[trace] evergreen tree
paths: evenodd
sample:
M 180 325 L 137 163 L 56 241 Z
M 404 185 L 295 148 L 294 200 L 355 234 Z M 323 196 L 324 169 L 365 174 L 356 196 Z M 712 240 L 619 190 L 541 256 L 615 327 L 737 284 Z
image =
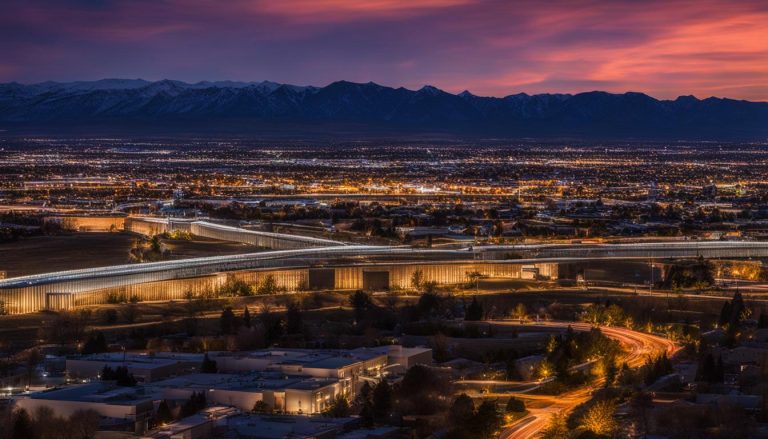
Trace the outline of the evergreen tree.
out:
M 361 290 L 357 290 L 350 298 L 350 304 L 353 306 L 356 320 L 359 322 L 364 318 L 366 312 L 371 308 L 373 304 L 369 295 Z
M 473 401 L 468 395 L 463 393 L 455 398 L 449 410 L 449 420 L 454 429 L 463 429 L 468 428 L 475 414 L 475 409 Z
M 349 416 L 350 408 L 348 400 L 342 395 L 338 394 L 334 400 L 326 409 L 323 414 L 328 417 L 336 418 Z
M 171 410 L 167 401 L 166 400 L 162 400 L 159 405 L 157 411 L 155 415 L 155 421 L 161 425 L 169 423 L 173 421 L 173 416 Z
M 465 315 L 465 321 L 477 321 L 482 320 L 483 314 L 483 310 L 482 306 L 478 301 L 476 297 L 473 297 L 473 300 L 467 308 Z
M 115 380 L 115 373 L 113 369 L 107 365 L 105 365 L 101 372 L 100 378 L 104 381 L 108 381 Z
M 235 316 L 233 312 L 231 307 L 226 307 L 222 312 L 220 319 L 220 325 L 222 334 L 232 334 L 235 328 Z
M 721 309 L 721 310 L 718 322 L 720 327 L 722 327 L 729 323 L 731 314 L 731 305 L 730 301 L 725 301 Z
M 270 413 L 273 411 L 272 410 L 268 404 L 264 401 L 260 400 L 255 402 L 252 411 L 255 413 Z
M 722 356 L 718 356 L 718 359 L 715 365 L 714 373 L 713 377 L 715 382 L 723 382 L 725 373 L 724 372 L 724 367 L 723 363 Z
M 10 436 L 11 439 L 28 439 L 34 437 L 34 430 L 31 419 L 28 413 L 25 409 L 19 409 L 13 412 L 12 434 Z
M 372 405 L 374 418 L 382 420 L 385 419 L 390 415 L 392 407 L 392 392 L 388 382 L 383 378 L 374 388 L 372 398 Z
M 101 332 L 94 332 L 96 333 L 91 333 L 88 339 L 83 346 L 82 353 L 85 354 L 89 354 L 107 352 L 108 346 L 103 333 Z
M 203 361 L 201 367 L 201 373 L 218 373 L 217 365 L 215 360 L 210 359 L 207 351 L 204 355 Z
M 473 419 L 474 432 L 478 438 L 492 438 L 501 426 L 503 420 L 501 415 L 498 411 L 495 401 L 485 400 L 480 405 L 477 410 Z
M 130 387 L 135 386 L 137 382 L 134 376 L 129 371 L 127 366 L 120 366 L 115 369 L 115 381 L 118 386 Z
M 737 289 L 731 302 L 729 325 L 736 327 L 740 324 L 742 319 L 742 315 L 745 309 L 744 301 L 741 293 Z
M 430 316 L 438 311 L 440 307 L 441 302 L 440 297 L 436 294 L 430 291 L 426 291 L 420 296 L 416 306 L 416 318 L 421 319 Z
M 511 412 L 520 413 L 526 411 L 525 403 L 521 400 L 512 396 L 508 401 L 506 407 L 506 412 Z
M 698 371 L 698 375 L 697 379 L 701 381 L 710 382 L 716 382 L 716 364 L 714 358 L 711 354 L 707 354 L 703 359 Z
M 285 329 L 287 334 L 299 334 L 303 332 L 303 317 L 299 305 L 296 301 L 291 301 L 288 305 L 286 315 L 286 324 Z
M 359 412 L 361 426 L 365 428 L 372 428 L 374 425 L 374 419 L 373 410 L 372 406 L 370 402 L 366 402 L 362 407 L 360 413 Z
M 243 323 L 246 328 L 251 328 L 251 316 L 249 310 L 247 306 L 245 306 L 243 316 Z

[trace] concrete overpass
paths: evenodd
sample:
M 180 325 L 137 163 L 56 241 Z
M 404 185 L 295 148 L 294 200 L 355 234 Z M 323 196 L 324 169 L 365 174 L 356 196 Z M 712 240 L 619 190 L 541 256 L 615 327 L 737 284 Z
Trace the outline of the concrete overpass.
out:
M 257 239 L 277 239 L 278 245 L 295 244 L 298 248 L 237 255 L 209 257 L 141 264 L 134 264 L 50 273 L 0 280 L 0 299 L 9 311 L 15 313 L 32 312 L 44 309 L 65 309 L 75 306 L 105 303 L 110 295 L 136 295 L 143 300 L 159 300 L 180 299 L 189 294 L 208 294 L 216 291 L 232 279 L 255 285 L 272 275 L 278 286 L 285 291 L 311 289 L 408 288 L 414 271 L 422 271 L 425 280 L 445 284 L 467 283 L 467 273 L 476 271 L 488 277 L 527 278 L 534 276 L 557 279 L 559 263 L 595 260 L 638 260 L 680 258 L 768 258 L 768 242 L 740 241 L 694 241 L 655 243 L 489 246 L 460 249 L 424 249 L 405 247 L 350 245 L 331 241 L 331 246 L 316 238 L 298 237 L 292 235 L 272 237 L 259 232 L 208 223 L 199 226 L 217 233 L 233 233 L 235 239 L 245 236 Z

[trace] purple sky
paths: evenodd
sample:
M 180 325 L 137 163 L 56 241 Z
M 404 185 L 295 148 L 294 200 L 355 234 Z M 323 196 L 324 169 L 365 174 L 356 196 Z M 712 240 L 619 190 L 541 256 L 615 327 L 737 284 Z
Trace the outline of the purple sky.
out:
M 663 99 L 690 94 L 700 97 L 719 96 L 768 101 L 768 2 L 711 0 L 683 1 L 661 0 L 639 1 L 388 0 L 131 0 L 4 0 L 0 17 L 0 81 L 34 82 L 126 78 L 198 80 L 263 80 L 321 86 L 340 79 L 418 88 L 427 83 L 455 93 L 467 89 L 476 94 L 501 96 L 520 92 L 641 91 Z

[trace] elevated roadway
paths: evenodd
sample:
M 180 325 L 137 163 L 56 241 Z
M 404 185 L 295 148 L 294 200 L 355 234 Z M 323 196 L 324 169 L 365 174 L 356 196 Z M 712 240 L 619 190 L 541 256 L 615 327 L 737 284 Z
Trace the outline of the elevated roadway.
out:
M 411 271 L 423 269 L 428 280 L 446 284 L 466 282 L 466 273 L 476 271 L 492 276 L 513 277 L 546 270 L 547 276 L 557 276 L 557 264 L 590 260 L 641 260 L 702 257 L 707 258 L 768 258 L 768 242 L 742 241 L 691 241 L 658 243 L 510 245 L 470 247 L 461 249 L 428 249 L 403 246 L 349 245 L 342 242 L 316 238 L 256 231 L 201 221 L 164 223 L 159 217 L 141 225 L 157 232 L 168 225 L 205 236 L 286 249 L 236 255 L 208 257 L 140 264 L 130 264 L 50 273 L 0 280 L 0 299 L 7 304 L 19 304 L 10 312 L 29 312 L 49 308 L 50 300 L 67 300 L 60 307 L 99 303 L 99 298 L 93 295 L 86 304 L 71 297 L 52 297 L 51 294 L 80 294 L 98 290 L 105 297 L 109 288 L 125 290 L 131 286 L 155 282 L 158 289 L 144 300 L 163 300 L 164 287 L 157 283 L 162 281 L 199 278 L 216 274 L 252 270 L 304 269 L 305 273 L 293 273 L 293 279 L 283 287 L 290 289 L 302 282 L 297 276 L 306 277 L 308 268 L 322 266 L 336 267 L 336 282 L 322 288 L 360 288 L 366 286 L 362 265 L 369 272 L 389 273 L 398 279 L 396 284 L 390 277 L 375 282 L 383 288 L 388 286 L 408 287 Z M 358 267 L 357 271 L 340 273 L 341 267 Z M 211 281 L 205 287 L 211 288 L 221 284 Z

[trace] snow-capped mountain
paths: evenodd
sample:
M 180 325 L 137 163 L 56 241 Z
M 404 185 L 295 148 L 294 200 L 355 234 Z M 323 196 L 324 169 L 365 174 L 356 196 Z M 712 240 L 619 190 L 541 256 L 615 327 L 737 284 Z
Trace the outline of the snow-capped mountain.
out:
M 253 133 L 308 130 L 317 133 L 401 134 L 436 133 L 476 136 L 537 137 L 740 139 L 765 139 L 768 135 L 768 104 L 717 98 L 698 99 L 689 95 L 672 100 L 658 100 L 641 93 L 612 94 L 599 91 L 575 94 L 516 94 L 500 98 L 476 96 L 468 91 L 455 95 L 429 85 L 417 90 L 386 87 L 371 82 L 363 84 L 339 81 L 324 87 L 297 86 L 266 81 L 257 82 L 207 81 L 192 83 L 170 80 L 152 82 L 139 79 L 104 79 L 99 81 L 53 82 L 25 85 L 14 83 L 0 84 L 0 128 L 12 133 L 34 130 L 56 131 L 81 127 L 103 131 L 144 128 L 172 132 L 214 133 L 219 131 Z

